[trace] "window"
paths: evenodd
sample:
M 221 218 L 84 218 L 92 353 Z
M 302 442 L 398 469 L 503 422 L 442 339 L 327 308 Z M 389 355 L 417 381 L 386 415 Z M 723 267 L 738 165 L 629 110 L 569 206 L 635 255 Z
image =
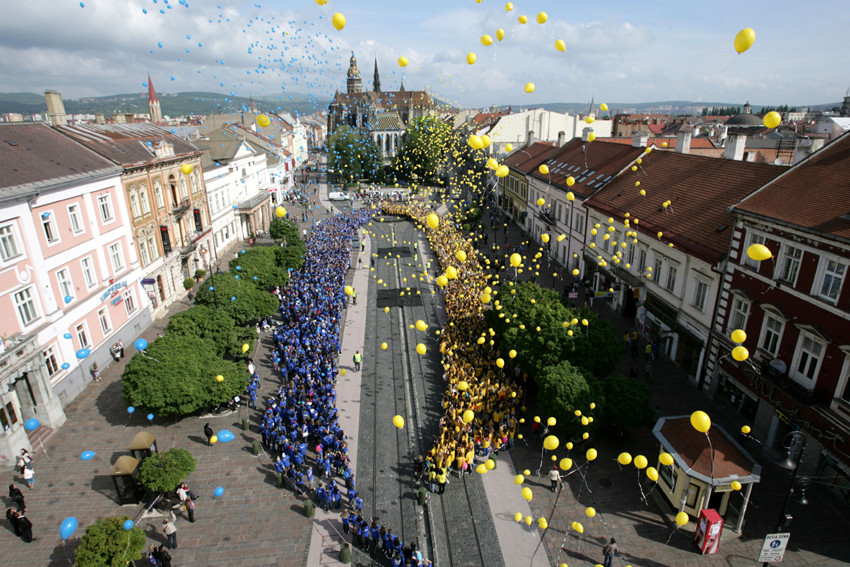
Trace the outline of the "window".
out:
M 98 317 L 102 331 L 105 337 L 107 335 L 111 332 L 111 326 L 110 321 L 108 315 L 107 308 L 103 308 L 98 311 Z
M 580 233 L 584 233 L 585 229 L 585 216 L 577 211 L 575 214 L 575 221 L 574 230 Z
M 638 261 L 638 270 L 641 274 L 645 271 L 646 267 L 646 262 L 647 254 L 644 249 L 639 249 L 638 256 L 639 260 Z
M 80 323 L 82 324 L 77 325 L 75 329 L 80 348 L 87 348 L 91 346 L 91 344 L 89 341 L 88 331 L 85 323 Z
M 762 333 L 763 337 L 762 339 L 761 348 L 776 357 L 784 325 L 784 322 L 778 318 L 770 314 L 766 314 Z
M 59 371 L 59 364 L 53 346 L 51 346 L 44 351 L 43 354 L 45 365 L 48 375 L 52 377 L 55 374 Z
M 663 266 L 663 262 L 660 258 L 656 258 L 654 264 L 652 275 L 660 285 L 661 272 Z
M 732 312 L 729 321 L 730 321 L 728 330 L 731 332 L 738 329 L 745 330 L 750 307 L 750 303 L 740 297 L 734 296 L 732 302 Z
M 149 251 L 151 262 L 159 257 L 157 243 L 156 245 L 156 240 L 154 236 L 150 236 L 147 240 L 148 248 L 148 253 Z
M 37 317 L 37 313 L 34 300 L 31 293 L 32 286 L 15 294 L 14 296 L 16 307 L 22 323 L 25 326 L 30 325 Z
M 708 284 L 698 278 L 695 278 L 694 295 L 692 304 L 701 311 L 705 311 L 705 307 L 708 288 Z
M 667 276 L 666 289 L 671 292 L 673 292 L 675 287 L 677 273 L 677 269 L 673 266 L 669 266 Z
M 123 294 L 125 308 L 128 315 L 132 314 L 137 308 L 135 302 L 133 290 L 126 290 Z
M 13 226 L 11 224 L 0 227 L 0 257 L 3 261 L 7 261 L 19 255 L 18 247 L 16 241 L 15 234 Z
M 114 220 L 113 212 L 111 207 L 110 196 L 107 194 L 98 197 L 98 207 L 100 212 L 101 218 L 104 223 Z
M 123 261 L 121 247 L 120 243 L 116 243 L 108 247 L 111 263 L 112 261 L 113 272 L 116 273 L 120 272 L 123 268 Z
M 93 267 L 92 257 L 88 257 L 81 260 L 81 265 L 87 288 L 90 289 L 96 285 L 96 279 Z
M 42 213 L 42 223 L 48 244 L 59 242 L 59 236 L 53 215 L 50 213 Z
M 56 275 L 62 300 L 64 303 L 66 297 L 74 297 L 74 290 L 72 282 L 69 275 L 69 271 L 66 267 L 57 271 Z
M 139 191 L 139 197 L 143 215 L 148 215 L 151 211 L 147 192 L 146 187 L 142 186 Z
M 676 486 L 677 478 L 676 465 L 660 465 L 658 470 L 659 476 L 661 476 L 667 484 L 671 492 L 675 490 Z
M 798 346 L 797 362 L 795 368 L 796 377 L 813 381 L 816 379 L 823 353 L 824 345 L 816 340 L 811 336 L 805 333 L 801 333 Z
M 819 294 L 822 298 L 828 299 L 834 302 L 838 299 L 846 269 L 846 265 L 833 260 L 824 259 L 822 263 L 824 267 L 820 285 Z
M 184 200 L 188 198 L 187 187 L 184 175 L 180 180 L 180 184 L 181 194 Z
M 70 220 L 73 233 L 76 234 L 83 232 L 83 226 L 80 211 L 78 205 L 72 205 L 68 207 Z
M 161 186 L 158 181 L 155 186 L 155 196 L 158 209 L 164 207 L 164 200 Z
M 783 248 L 782 258 L 780 264 L 779 279 L 783 280 L 789 283 L 793 286 L 796 282 L 797 277 L 803 252 L 802 249 L 786 245 Z
M 135 192 L 130 194 L 130 200 L 132 213 L 134 218 L 137 218 L 141 216 L 140 210 L 136 194 Z
M 146 266 L 150 261 L 148 250 L 148 246 L 146 241 L 139 239 L 139 247 L 142 266 Z
M 747 254 L 745 249 L 743 253 L 744 255 L 744 265 L 745 265 L 756 270 L 758 270 L 760 266 L 760 261 L 752 260 Z M 764 236 L 759 235 L 750 233 L 749 242 L 747 248 L 754 244 L 764 244 L 765 240 Z
M 628 262 L 630 266 L 634 261 L 635 251 L 635 246 L 634 245 L 630 246 L 629 245 L 628 254 L 628 258 L 627 262 Z

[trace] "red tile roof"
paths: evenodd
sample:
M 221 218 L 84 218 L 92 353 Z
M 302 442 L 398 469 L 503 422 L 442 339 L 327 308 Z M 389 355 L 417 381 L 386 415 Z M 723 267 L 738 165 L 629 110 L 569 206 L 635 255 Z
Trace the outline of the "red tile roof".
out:
M 649 146 L 655 145 L 657 149 L 667 150 L 676 148 L 677 142 L 677 137 L 651 137 L 647 140 Z M 691 148 L 707 148 L 712 149 L 716 147 L 708 138 L 692 138 L 691 143 Z M 597 138 L 596 141 L 611 142 L 626 145 L 630 145 L 634 142 L 632 137 L 607 137 L 603 138 Z M 667 147 L 662 146 L 666 143 Z
M 722 259 L 728 252 L 733 231 L 730 227 L 734 222 L 726 210 L 788 169 L 784 167 L 688 154 L 655 151 L 643 158 L 637 172 L 627 170 L 585 202 L 585 206 L 599 211 L 622 222 L 626 212 L 631 215 L 633 229 L 641 233 L 640 239 L 655 238 L 659 231 L 663 233 L 662 242 L 667 243 L 673 242 L 677 248 L 713 264 Z M 673 201 L 669 208 L 663 208 L 662 202 Z M 646 196 L 640 196 L 640 190 L 646 190 Z M 638 180 L 641 186 L 634 186 Z M 639 219 L 637 226 L 634 219 Z
M 706 434 L 698 431 L 690 424 L 690 418 L 688 416 L 679 418 L 667 418 L 659 431 L 682 460 L 694 471 L 712 479 L 727 479 L 734 476 L 745 477 L 754 473 L 755 463 L 731 441 L 726 432 L 713 425 Z
M 528 147 L 523 147 L 516 149 L 503 160 L 504 164 L 525 174 L 529 173 L 537 168 L 555 148 L 554 143 L 548 142 L 536 142 Z
M 850 220 L 844 217 L 850 213 L 850 133 L 846 133 L 795 166 L 776 179 L 742 201 L 733 210 L 752 213 L 785 222 L 808 231 L 850 239 Z
M 547 157 L 545 162 L 549 169 L 549 174 L 544 175 L 535 170 L 534 176 L 552 184 L 587 197 L 601 187 L 605 182 L 609 181 L 631 162 L 644 153 L 645 149 L 597 140 L 593 142 L 585 142 L 580 138 L 575 138 Z M 571 176 L 575 178 L 576 184 L 567 189 L 566 179 Z

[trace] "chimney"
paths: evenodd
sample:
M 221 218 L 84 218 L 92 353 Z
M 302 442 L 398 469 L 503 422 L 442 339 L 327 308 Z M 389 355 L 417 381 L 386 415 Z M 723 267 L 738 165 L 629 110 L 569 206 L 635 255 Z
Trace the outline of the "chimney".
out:
M 125 113 L 125 122 L 129 124 L 135 123 L 135 118 L 133 113 Z
M 797 138 L 793 157 L 792 166 L 813 154 L 824 146 L 825 140 L 820 138 L 813 139 L 806 137 L 800 137 L 802 138 Z
M 743 161 L 746 144 L 747 136 L 742 134 L 734 134 L 729 136 L 727 140 L 724 154 L 724 158 L 732 160 Z
M 67 120 L 63 102 L 59 92 L 52 90 L 46 90 L 45 95 L 46 101 L 50 123 L 53 126 L 67 125 Z
M 718 142 L 721 143 L 725 141 L 728 135 L 728 126 L 723 125 L 719 128 L 718 137 Z
M 104 114 L 102 113 L 96 113 L 95 118 L 95 123 L 98 124 L 104 124 L 105 122 Z
M 590 127 L 584 127 L 582 131 L 582 141 L 585 142 L 589 142 L 588 137 L 591 132 L 594 130 Z
M 560 131 L 559 133 L 558 131 L 557 143 L 558 147 L 563 147 L 565 144 L 565 138 L 566 136 L 564 131 Z
M 681 128 L 677 134 L 677 139 L 675 151 L 678 153 L 689 154 L 691 146 L 692 132 L 689 128 Z
M 649 132 L 643 132 L 639 131 L 634 134 L 632 147 L 647 147 L 649 138 Z
M 112 118 L 114 124 L 121 124 L 125 123 L 125 116 L 122 114 L 114 114 Z
M 536 138 L 535 134 L 533 130 L 529 130 L 531 131 L 528 131 L 527 138 L 526 147 L 528 147 L 535 143 L 536 139 Z

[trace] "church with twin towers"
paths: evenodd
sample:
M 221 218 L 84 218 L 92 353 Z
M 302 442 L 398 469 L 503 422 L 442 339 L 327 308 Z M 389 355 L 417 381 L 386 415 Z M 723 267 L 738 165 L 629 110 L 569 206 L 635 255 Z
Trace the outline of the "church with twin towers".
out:
M 337 90 L 329 106 L 328 117 L 328 136 L 332 135 L 340 126 L 347 126 L 372 137 L 376 144 L 381 150 L 384 161 L 389 162 L 395 155 L 399 147 L 401 137 L 412 120 L 420 116 L 431 114 L 436 111 L 436 105 L 426 91 L 407 91 L 402 82 L 398 91 L 382 91 L 377 59 L 376 58 L 371 91 L 364 90 L 362 78 L 353 52 L 346 80 L 346 92 L 342 93 Z

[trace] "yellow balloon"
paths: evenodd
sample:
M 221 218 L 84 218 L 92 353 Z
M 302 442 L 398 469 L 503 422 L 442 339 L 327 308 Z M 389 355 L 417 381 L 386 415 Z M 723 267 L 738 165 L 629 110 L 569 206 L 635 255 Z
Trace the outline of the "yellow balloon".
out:
M 277 217 L 282 218 L 286 216 L 287 212 L 285 208 L 281 206 L 280 206 L 275 209 L 275 213 Z
M 469 410 L 465 410 L 463 413 L 463 420 L 465 423 L 469 423 L 473 421 L 475 415 L 473 411 Z
M 521 15 L 518 19 L 519 23 L 522 24 L 526 24 L 528 20 L 527 16 L 523 15 Z
M 506 11 L 510 12 L 511 11 L 513 10 L 513 4 L 510 2 L 508 2 L 505 6 Z
M 474 149 L 483 149 L 484 147 L 483 141 L 480 136 L 475 135 L 471 135 L 468 140 L 468 144 Z
M 766 260 L 772 257 L 772 253 L 767 247 L 762 244 L 753 244 L 748 247 L 747 252 L 748 257 L 754 260 L 761 261 Z
M 487 471 L 486 467 L 482 464 L 479 464 L 476 468 L 476 472 L 478 472 L 480 474 L 485 474 Z
M 510 350 L 508 354 L 511 359 L 515 358 L 517 355 L 517 354 L 516 350 Z
M 595 120 L 594 116 L 592 115 L 587 115 L 584 120 L 587 124 L 590 124 L 594 122 Z
M 523 472 L 524 475 L 526 476 L 530 476 L 531 474 L 530 470 L 526 469 Z
M 659 455 L 659 461 L 662 465 L 669 466 L 673 464 L 674 460 L 672 456 L 668 453 L 664 452 Z
M 562 39 L 558 39 L 557 41 L 556 39 L 555 46 L 556 50 L 563 52 L 567 51 L 566 50 L 566 46 L 565 43 Z
M 493 42 L 492 37 L 486 34 L 481 37 L 481 41 L 482 45 L 487 46 L 491 45 Z
M 549 417 L 547 420 L 547 424 L 550 426 L 555 426 L 557 422 L 556 418 L 554 417 Z
M 536 202 L 538 206 L 542 206 L 541 207 L 545 204 L 545 200 L 542 198 L 538 198 Z
M 687 524 L 689 520 L 688 514 L 684 512 L 679 512 L 676 516 L 676 524 L 679 526 L 683 526 Z
M 517 267 L 522 263 L 522 257 L 517 253 L 513 253 L 510 257 L 510 262 L 512 266 L 516 268 Z
M 448 279 L 445 275 L 441 275 L 436 278 L 436 282 L 441 288 L 446 286 L 448 283 Z
M 559 439 L 553 435 L 548 435 L 544 440 L 544 447 L 548 450 L 552 451 L 556 450 L 559 445 Z
M 601 105 L 600 103 L 600 110 L 607 112 L 608 110 L 608 106 L 606 103 L 602 103 Z
M 531 501 L 533 497 L 533 493 L 531 489 L 527 487 L 526 487 L 522 489 L 522 495 L 527 501 Z
M 450 266 L 446 268 L 446 277 L 447 277 L 451 280 L 453 280 L 457 278 L 458 272 L 457 274 L 457 269 L 452 266 Z
M 484 464 L 485 468 L 488 470 L 493 470 L 495 467 L 495 463 L 492 459 L 488 459 Z
M 517 522 L 521 522 L 523 519 L 523 515 L 521 512 L 517 512 L 514 517 L 515 521 Z
M 347 369 L 344 368 L 340 369 L 340 375 L 344 375 L 343 376 L 346 374 L 346 370 Z
M 219 438 L 215 435 L 213 435 L 210 439 L 210 443 L 213 444 L 217 443 L 218 439 Z
M 745 28 L 736 35 L 734 42 L 734 47 L 737 53 L 742 53 L 751 48 L 755 40 L 755 31 L 751 28 Z
M 217 374 L 216 379 L 218 382 L 222 382 L 224 379 L 225 378 L 221 375 L 218 375 Z
M 575 184 L 575 180 L 574 177 L 570 176 L 566 178 L 566 184 L 570 187 L 571 187 Z
M 505 363 L 503 359 L 502 358 L 498 358 L 497 357 L 496 362 L 497 367 L 502 368 L 504 367 Z
M 439 225 L 439 217 L 434 213 L 430 213 L 426 218 L 426 222 L 430 229 L 436 229 Z
M 569 458 L 562 458 L 559 463 L 559 468 L 564 471 L 569 470 L 572 466 L 573 461 Z
M 340 13 L 336 13 L 332 18 L 332 24 L 335 29 L 341 30 L 345 27 L 346 23 L 346 19 L 344 15 Z
M 329 0 L 315 0 L 318 5 L 326 5 L 328 1 Z
M 419 320 L 415 323 L 416 329 L 423 332 L 427 330 L 428 326 L 424 321 L 420 320 Z
M 192 165 L 187 163 L 182 165 L 181 168 L 182 173 L 186 174 L 187 175 L 191 174 L 193 172 L 194 168 Z
M 425 355 L 427 350 L 425 345 L 421 343 L 420 343 L 416 346 L 416 350 L 419 355 Z
M 462 381 L 458 382 L 458 389 L 461 391 L 466 391 L 468 388 L 468 383 L 465 381 Z
M 741 362 L 746 360 L 749 356 L 749 350 L 742 346 L 738 346 L 732 349 L 732 357 L 737 361 Z
M 634 462 L 635 467 L 639 469 L 645 469 L 648 465 L 648 461 L 646 457 L 642 455 L 639 455 L 635 457 Z
M 457 259 L 461 262 L 465 262 L 467 258 L 467 254 L 462 250 L 458 250 L 455 255 Z
M 732 489 L 736 491 L 740 491 L 742 487 L 741 483 L 738 481 L 733 481 L 731 484 Z
M 390 309 L 389 307 L 385 307 L 384 309 L 385 313 L 389 313 Z M 385 286 L 387 285 L 385 284 L 384 284 Z
M 549 234 L 545 233 L 541 235 L 541 238 L 544 243 L 548 243 L 550 241 L 550 237 Z
M 398 62 L 399 66 L 402 67 L 406 67 L 408 64 L 408 60 L 406 57 L 402 56 L 403 57 L 399 57 Z
M 525 523 L 530 527 L 533 522 L 533 520 L 531 516 L 527 516 L 525 519 Z
M 548 14 L 545 12 L 541 12 L 537 15 L 536 19 L 538 24 L 545 24 L 548 19 Z
M 705 412 L 701 411 L 696 411 L 691 414 L 690 421 L 693 427 L 698 431 L 702 433 L 707 433 L 711 426 L 711 421 L 709 416 Z
M 590 132 L 587 137 L 588 141 L 588 142 L 592 142 L 596 139 L 596 135 L 594 132 Z
M 504 150 L 508 153 L 512 152 L 513 151 L 513 147 L 512 144 L 509 143 L 504 146 Z
M 625 466 L 631 463 L 632 459 L 631 455 L 626 452 L 624 452 L 619 455 L 617 459 L 620 464 L 624 466 Z
M 535 88 L 535 84 L 530 82 L 525 85 L 525 92 L 530 94 L 534 92 Z
M 741 428 L 741 432 L 745 434 L 747 434 L 751 433 L 751 427 L 746 425 Z
M 398 415 L 395 415 L 393 419 L 393 425 L 400 429 L 404 427 L 404 420 L 402 416 Z
M 540 528 L 544 530 L 548 528 L 548 522 L 546 518 L 541 516 L 538 520 L 538 524 Z
M 384 341 L 381 345 L 381 349 L 383 350 L 387 350 L 388 346 L 389 345 L 385 342 Z
M 353 295 L 354 291 L 352 286 L 345 286 L 344 290 L 346 294 L 350 296 Z
M 472 52 L 470 52 L 466 57 L 466 61 L 469 65 L 473 65 L 476 62 L 477 58 L 476 54 Z
M 736 343 L 740 344 L 745 342 L 747 337 L 746 332 L 740 329 L 731 332 L 731 339 Z
M 498 41 L 502 41 L 506 35 L 504 30 L 500 28 L 500 29 L 497 30 L 496 36 Z
M 510 170 L 508 166 L 504 165 L 500 165 L 496 170 L 495 173 L 498 177 L 503 178 L 507 176 L 509 174 Z
M 598 455 L 597 451 L 595 449 L 591 448 L 592 449 L 588 449 L 586 453 L 586 457 L 588 461 L 592 461 L 596 459 Z
M 588 517 L 592 517 L 591 518 L 596 516 L 596 510 L 592 507 L 588 507 L 585 512 Z
M 262 128 L 268 127 L 270 124 L 270 119 L 267 115 L 263 114 L 259 114 L 256 119 L 257 124 Z
M 771 111 L 764 116 L 763 121 L 764 125 L 768 128 L 777 128 L 781 123 L 782 119 L 780 114 L 775 111 Z
M 654 482 L 656 482 L 658 478 L 658 470 L 653 467 L 649 467 L 647 468 L 646 469 L 646 474 L 649 479 Z
M 574 522 L 573 529 L 579 533 L 579 534 L 583 534 L 584 529 L 582 524 L 578 522 Z

